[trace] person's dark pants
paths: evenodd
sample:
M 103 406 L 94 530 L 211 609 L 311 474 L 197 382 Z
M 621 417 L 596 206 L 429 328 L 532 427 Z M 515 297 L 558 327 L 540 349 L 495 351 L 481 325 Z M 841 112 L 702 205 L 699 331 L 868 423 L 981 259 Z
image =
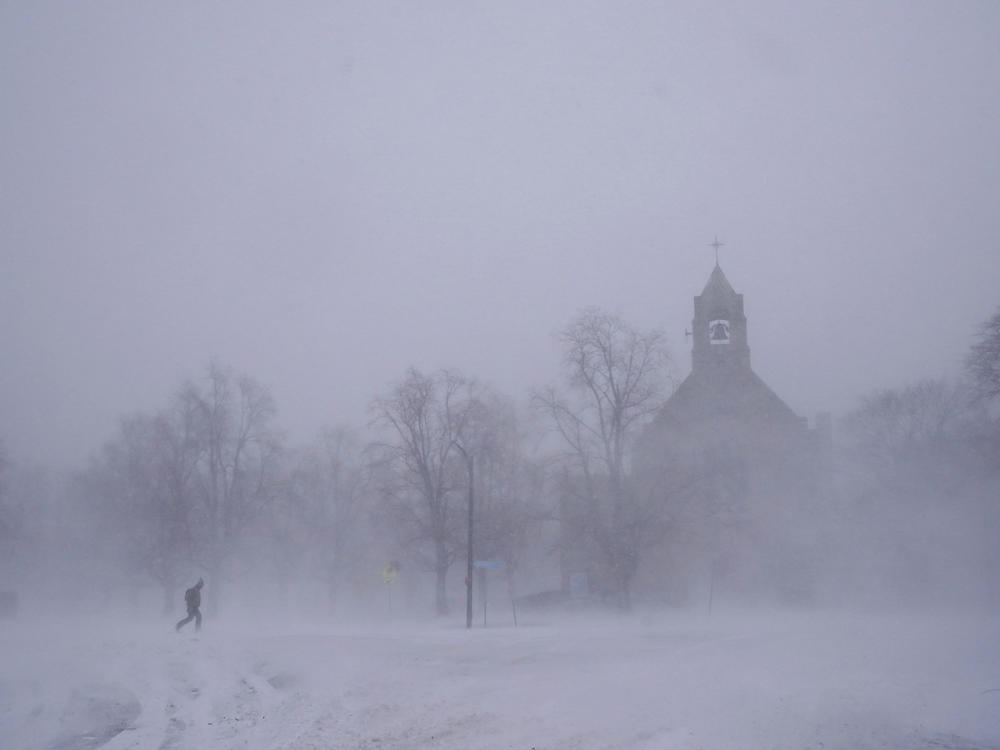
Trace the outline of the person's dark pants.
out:
M 188 610 L 188 616 L 177 623 L 176 628 L 178 631 L 185 625 L 194 620 L 196 624 L 196 630 L 200 630 L 202 618 L 199 608 Z

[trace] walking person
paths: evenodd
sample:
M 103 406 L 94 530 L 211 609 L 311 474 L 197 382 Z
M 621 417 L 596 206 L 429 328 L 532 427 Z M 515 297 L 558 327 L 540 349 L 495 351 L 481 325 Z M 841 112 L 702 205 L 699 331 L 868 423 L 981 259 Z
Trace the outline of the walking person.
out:
M 192 587 L 185 591 L 185 602 L 187 610 L 187 617 L 178 622 L 175 629 L 179 632 L 181 628 L 192 620 L 195 620 L 196 631 L 200 631 L 202 617 L 200 612 L 201 596 L 201 590 L 204 584 L 200 577 L 198 582 Z

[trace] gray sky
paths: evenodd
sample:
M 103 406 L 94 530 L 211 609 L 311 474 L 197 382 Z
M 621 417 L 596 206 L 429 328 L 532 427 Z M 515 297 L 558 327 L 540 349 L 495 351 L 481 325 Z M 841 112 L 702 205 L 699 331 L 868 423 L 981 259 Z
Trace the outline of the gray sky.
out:
M 874 388 L 956 373 L 976 327 L 1000 302 L 1000 2 L 667 3 L 611 2 L 300 2 L 0 2 L 0 433 L 15 461 L 80 463 L 106 439 L 123 413 L 161 408 L 181 379 L 201 374 L 212 356 L 261 380 L 278 400 L 280 420 L 295 439 L 308 439 L 324 422 L 364 424 L 366 404 L 412 365 L 428 370 L 446 365 L 483 378 L 516 398 L 558 376 L 554 333 L 586 304 L 605 306 L 643 328 L 663 327 L 683 376 L 691 363 L 684 330 L 713 263 L 712 236 L 722 240 L 721 266 L 745 302 L 754 369 L 800 414 L 840 413 Z

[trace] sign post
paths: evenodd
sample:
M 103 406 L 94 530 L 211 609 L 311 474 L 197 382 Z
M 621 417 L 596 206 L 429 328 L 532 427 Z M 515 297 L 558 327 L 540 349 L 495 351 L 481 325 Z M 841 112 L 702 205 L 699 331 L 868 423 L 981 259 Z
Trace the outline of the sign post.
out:
M 391 615 L 392 612 L 392 599 L 391 594 L 392 586 L 398 578 L 399 563 L 396 561 L 391 561 L 382 569 L 382 578 L 383 582 L 386 586 L 387 594 L 388 610 Z
M 486 574 L 487 570 L 498 570 L 502 568 L 502 563 L 495 561 L 482 561 L 478 560 L 474 562 L 474 566 L 478 571 L 480 579 L 480 587 L 483 598 L 483 627 L 486 627 L 487 606 L 488 596 L 487 592 L 488 588 L 486 584 Z

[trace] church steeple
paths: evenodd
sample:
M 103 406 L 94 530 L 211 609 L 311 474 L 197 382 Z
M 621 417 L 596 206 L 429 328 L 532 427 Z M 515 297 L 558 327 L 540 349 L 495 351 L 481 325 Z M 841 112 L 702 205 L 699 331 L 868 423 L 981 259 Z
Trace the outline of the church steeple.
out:
M 747 338 L 747 324 L 743 309 L 743 295 L 736 293 L 723 272 L 717 262 L 700 296 L 694 297 L 694 317 L 692 323 L 693 346 L 692 351 L 692 370 L 741 368 L 750 369 L 750 354 Z

